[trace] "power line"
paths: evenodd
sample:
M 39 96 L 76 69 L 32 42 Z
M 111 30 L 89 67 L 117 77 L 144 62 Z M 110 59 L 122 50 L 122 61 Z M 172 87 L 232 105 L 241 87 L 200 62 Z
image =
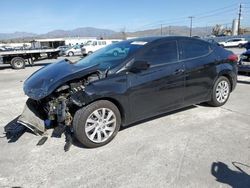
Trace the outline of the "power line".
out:
M 209 17 L 220 16 L 221 16 L 222 13 L 231 13 L 229 14 L 233 13 L 237 13 L 234 11 L 237 9 L 232 9 L 228 10 L 216 13 L 207 15 L 205 16 L 197 17 L 197 19 L 201 19 Z
M 160 26 L 160 24 L 166 25 L 170 24 L 174 24 L 183 22 L 187 17 L 188 16 L 183 16 L 185 17 L 181 17 L 174 19 L 159 20 L 154 22 L 151 22 L 151 23 L 140 26 L 138 29 L 150 27 L 155 26 L 153 27 Z M 204 15 L 210 14 L 216 12 L 219 14 L 219 12 L 223 11 L 222 10 L 226 11 L 224 10 L 229 11 L 225 9 L 228 9 L 234 7 L 239 4 L 235 3 L 234 4 L 216 9 L 202 13 L 195 14 L 194 16 L 197 17 Z
M 229 6 L 224 7 L 216 9 L 202 13 L 198 14 L 194 14 L 194 16 L 199 17 L 197 16 L 202 16 L 208 14 L 215 13 L 213 12 L 218 12 L 222 11 L 226 9 L 232 8 L 238 5 L 239 4 L 235 3 Z
M 167 26 L 183 23 L 187 23 L 187 18 L 191 19 L 190 20 L 190 30 L 191 28 L 191 21 L 193 26 L 193 17 L 195 17 L 195 20 L 198 20 L 194 23 L 200 23 L 205 21 L 203 21 L 206 17 L 206 24 L 208 23 L 212 23 L 212 21 L 208 21 L 211 18 L 222 17 L 222 16 L 227 18 L 228 19 L 222 22 L 227 22 L 227 20 L 232 19 L 233 19 L 238 15 L 236 5 L 237 7 L 238 3 L 234 3 L 234 4 L 220 8 L 212 10 L 211 11 L 197 14 L 195 14 L 192 16 L 192 20 L 190 17 L 181 17 L 174 19 L 169 20 L 171 19 L 162 20 L 154 22 L 138 27 L 137 30 L 140 29 L 144 28 L 147 29 L 151 28 L 153 29 L 159 27 L 161 28 L 160 31 L 162 35 L 162 29 L 164 25 Z M 244 8 L 241 3 L 241 17 L 244 9 Z M 218 23 L 218 19 L 214 20 L 216 21 L 213 21 Z M 225 15 L 230 15 L 231 17 L 230 19 L 229 16 L 228 16 Z M 192 34 L 192 30 L 190 33 Z M 169 31 L 171 30 L 170 28 Z

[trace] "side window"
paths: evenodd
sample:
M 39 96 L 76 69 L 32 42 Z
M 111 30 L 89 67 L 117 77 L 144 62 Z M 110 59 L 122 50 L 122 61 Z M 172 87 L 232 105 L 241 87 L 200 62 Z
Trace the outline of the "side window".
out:
M 102 41 L 102 45 L 106 45 L 106 41 Z
M 159 64 L 170 63 L 176 62 L 178 60 L 177 55 L 177 42 L 175 41 L 166 41 L 166 42 L 153 46 L 149 49 L 143 54 L 143 59 L 145 59 L 149 61 L 151 65 L 155 65 Z
M 209 43 L 201 41 L 191 40 L 182 40 L 180 41 L 181 51 L 181 59 L 185 59 L 194 58 L 206 55 L 207 54 L 210 52 L 210 48 Z
M 97 45 L 97 41 L 93 41 L 92 45 L 95 45 L 93 46 Z
M 98 45 L 102 45 L 102 41 L 98 41 Z

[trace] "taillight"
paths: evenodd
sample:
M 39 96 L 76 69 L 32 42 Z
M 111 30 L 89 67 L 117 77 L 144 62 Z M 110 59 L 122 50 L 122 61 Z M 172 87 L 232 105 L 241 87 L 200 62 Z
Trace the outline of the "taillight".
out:
M 233 62 L 237 63 L 238 61 L 238 56 L 234 54 L 230 54 L 232 55 L 229 55 L 227 59 L 232 62 Z

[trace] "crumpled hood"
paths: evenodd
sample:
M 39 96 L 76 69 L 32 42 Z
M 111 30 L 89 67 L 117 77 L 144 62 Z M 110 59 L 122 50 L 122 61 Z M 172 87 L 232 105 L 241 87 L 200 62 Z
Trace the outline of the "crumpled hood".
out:
M 49 95 L 50 94 L 57 88 L 66 82 L 75 79 L 82 77 L 90 73 L 94 72 L 98 70 L 98 64 L 94 65 L 90 67 L 80 66 L 76 66 L 75 64 L 71 64 L 68 60 L 63 60 L 49 65 L 48 65 L 40 69 L 31 75 L 24 83 L 23 89 L 25 94 L 29 97 L 35 100 L 39 100 Z

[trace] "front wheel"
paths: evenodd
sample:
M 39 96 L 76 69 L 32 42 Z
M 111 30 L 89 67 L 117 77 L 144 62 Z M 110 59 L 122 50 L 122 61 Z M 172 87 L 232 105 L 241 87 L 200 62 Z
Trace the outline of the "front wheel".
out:
M 211 99 L 212 100 L 207 103 L 210 104 L 212 106 L 218 107 L 224 105 L 227 101 L 230 95 L 231 87 L 230 81 L 226 77 L 222 76 L 218 78 L 213 87 Z
M 112 103 L 108 101 L 104 100 L 100 100 L 92 103 L 85 107 L 77 111 L 74 117 L 73 124 L 74 133 L 76 137 L 85 147 L 92 148 L 99 147 L 105 145 L 111 141 L 115 137 L 118 132 L 120 128 L 121 120 L 121 116 L 119 111 L 117 107 Z

